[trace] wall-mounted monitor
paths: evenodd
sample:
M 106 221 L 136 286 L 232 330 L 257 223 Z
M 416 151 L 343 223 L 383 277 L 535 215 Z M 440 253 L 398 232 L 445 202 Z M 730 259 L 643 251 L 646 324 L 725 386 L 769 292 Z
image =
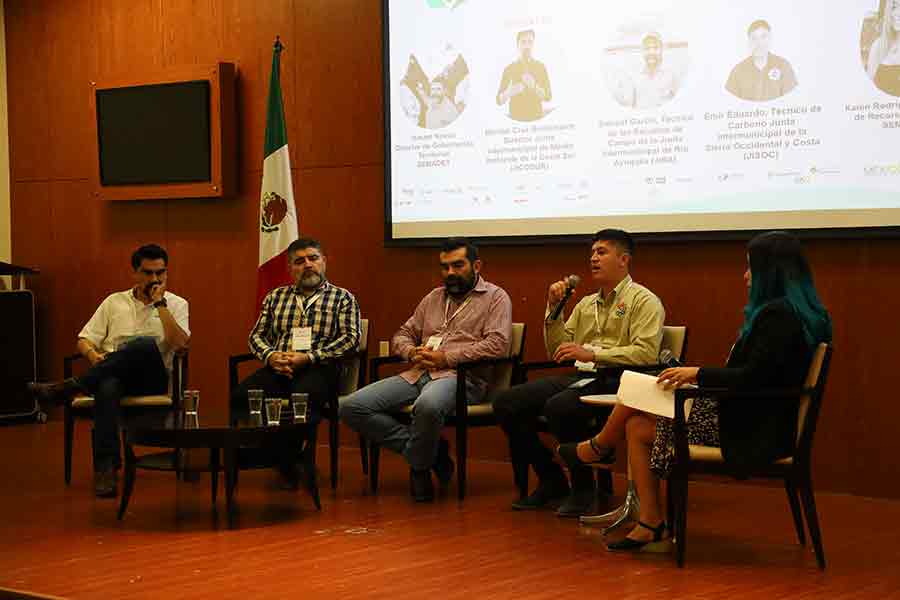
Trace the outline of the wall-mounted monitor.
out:
M 223 197 L 234 193 L 236 185 L 236 152 L 235 69 L 232 63 L 219 63 L 215 65 L 185 67 L 154 76 L 95 83 L 93 97 L 96 138 L 96 193 L 105 199 L 118 200 L 207 197 Z

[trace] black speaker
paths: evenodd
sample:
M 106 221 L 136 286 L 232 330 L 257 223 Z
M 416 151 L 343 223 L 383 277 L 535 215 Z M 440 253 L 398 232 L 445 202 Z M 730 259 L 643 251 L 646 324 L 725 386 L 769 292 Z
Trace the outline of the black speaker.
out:
M 0 418 L 34 416 L 42 421 L 47 418 L 27 391 L 26 384 L 36 378 L 35 304 L 33 293 L 27 289 L 26 290 L 0 291 L 0 321 L 2 329 L 0 336 Z

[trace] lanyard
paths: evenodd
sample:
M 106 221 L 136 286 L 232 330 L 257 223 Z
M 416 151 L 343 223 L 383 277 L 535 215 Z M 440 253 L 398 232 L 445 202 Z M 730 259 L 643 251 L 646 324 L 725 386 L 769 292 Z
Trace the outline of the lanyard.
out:
M 452 315 L 449 315 L 450 300 L 449 295 L 445 301 L 445 314 L 444 321 L 441 327 L 441 331 L 444 331 L 452 320 L 466 308 L 472 298 L 471 291 L 462 304 L 456 309 Z
M 312 306 L 319 300 L 322 295 L 321 290 L 308 299 L 306 302 L 300 301 L 298 302 L 300 306 L 301 312 L 304 320 L 307 314 L 307 313 Z M 297 297 L 295 294 L 294 299 L 297 303 Z

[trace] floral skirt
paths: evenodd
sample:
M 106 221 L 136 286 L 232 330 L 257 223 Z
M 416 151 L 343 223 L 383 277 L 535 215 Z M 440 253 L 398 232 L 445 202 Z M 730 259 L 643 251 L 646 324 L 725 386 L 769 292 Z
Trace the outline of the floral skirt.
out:
M 687 434 L 688 444 L 720 447 L 717 401 L 706 398 L 697 398 L 694 402 L 687 421 Z M 656 435 L 652 447 L 650 459 L 650 467 L 657 476 L 664 479 L 670 474 L 675 457 L 673 437 L 673 420 L 665 417 L 657 417 L 656 424 Z

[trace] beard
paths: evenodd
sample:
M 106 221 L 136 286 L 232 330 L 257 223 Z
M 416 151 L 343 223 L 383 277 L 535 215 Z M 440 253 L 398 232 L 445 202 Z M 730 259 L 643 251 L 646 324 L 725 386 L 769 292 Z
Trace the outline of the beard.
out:
M 462 296 L 466 294 L 474 288 L 477 278 L 477 274 L 473 272 L 469 277 L 464 277 L 453 275 L 447 276 L 444 280 L 444 287 L 451 296 Z
M 324 274 L 321 274 L 314 272 L 302 274 L 299 281 L 299 287 L 306 289 L 316 289 L 324 280 Z

